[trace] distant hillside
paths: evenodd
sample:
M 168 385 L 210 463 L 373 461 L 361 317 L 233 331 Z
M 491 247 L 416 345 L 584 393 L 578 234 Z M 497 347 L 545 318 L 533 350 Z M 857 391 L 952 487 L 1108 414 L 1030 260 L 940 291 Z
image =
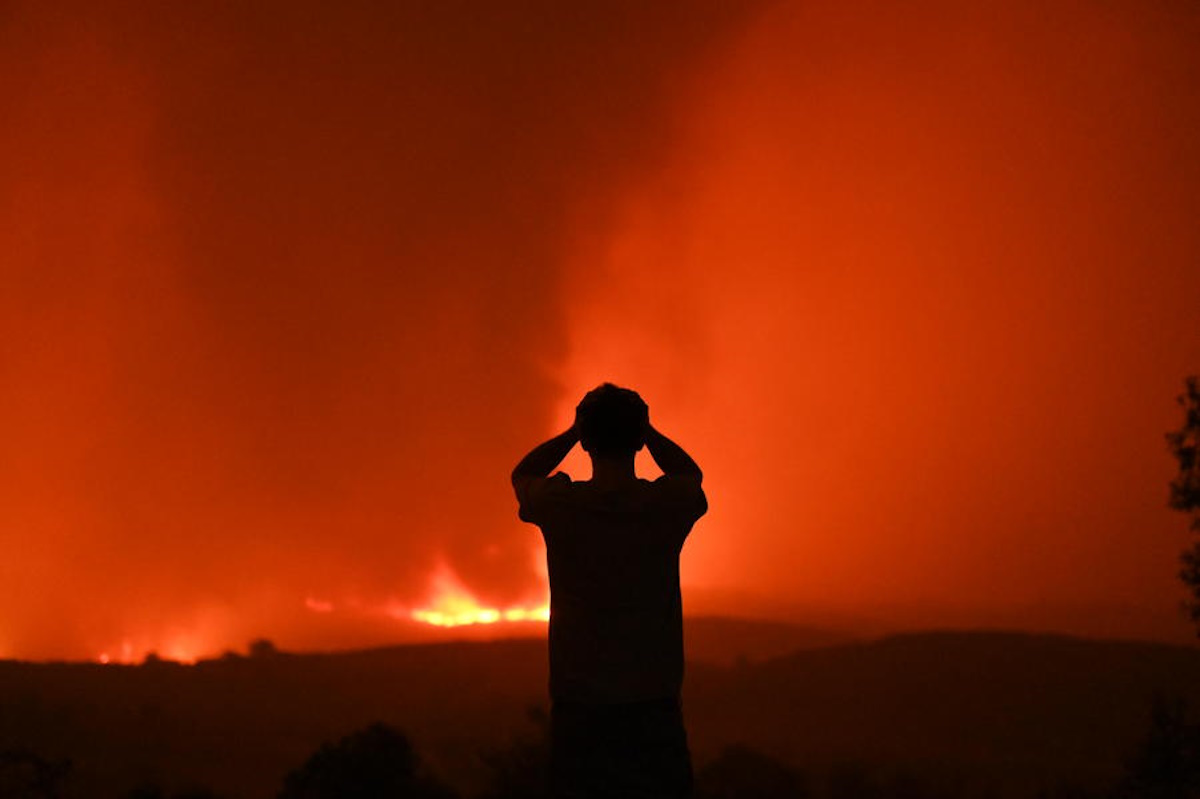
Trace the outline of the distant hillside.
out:
M 1200 649 L 1147 643 L 1086 640 L 1060 636 L 983 632 L 944 632 L 899 635 L 873 641 L 798 653 L 745 669 L 692 668 L 688 688 L 688 706 L 694 746 L 710 752 L 734 740 L 816 770 L 851 759 L 942 775 L 948 784 L 984 785 L 1007 794 L 1034 795 L 1039 788 L 1069 783 L 1092 788 L 1110 785 L 1148 724 L 1150 703 L 1156 692 L 1186 698 L 1194 709 L 1200 709 Z
M 689 617 L 684 619 L 686 655 L 688 659 L 723 665 L 731 665 L 741 662 L 757 662 L 799 651 L 850 643 L 855 637 L 848 633 L 800 626 L 784 622 L 713 617 Z
M 835 764 L 856 760 L 874 767 L 900 767 L 944 781 L 962 795 L 977 795 L 988 785 L 997 796 L 1034 795 L 1035 788 L 1073 782 L 1087 787 L 1108 784 L 1145 728 L 1150 699 L 1156 690 L 1186 696 L 1200 709 L 1200 649 L 999 633 L 944 633 L 900 636 L 802 651 L 756 663 L 751 650 L 772 637 L 762 627 L 725 620 L 699 633 L 749 641 L 742 665 L 727 666 L 691 661 L 685 699 L 690 733 L 698 762 L 731 743 L 745 743 L 819 776 Z M 434 766 L 468 790 L 483 780 L 479 750 L 538 733 L 527 712 L 545 704 L 546 654 L 543 640 L 522 640 L 405 646 L 360 652 L 208 661 L 191 667 L 163 664 L 138 667 L 0 662 L 0 748 L 22 747 L 51 759 L 71 758 L 74 764 L 67 797 L 105 797 L 149 780 L 170 787 L 202 785 L 250 799 L 272 796 L 286 771 L 297 765 L 321 743 L 380 719 L 408 731 Z

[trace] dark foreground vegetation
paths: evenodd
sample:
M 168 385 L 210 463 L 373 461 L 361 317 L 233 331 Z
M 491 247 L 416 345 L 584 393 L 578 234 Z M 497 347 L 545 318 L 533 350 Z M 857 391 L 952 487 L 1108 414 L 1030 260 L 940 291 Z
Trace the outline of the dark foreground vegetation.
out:
M 838 799 L 899 799 L 977 797 L 1066 799 L 1200 796 L 1200 746 L 1194 710 L 1200 709 L 1200 651 L 1185 647 L 995 633 L 937 633 L 821 647 L 763 660 L 729 658 L 727 664 L 690 662 L 685 702 L 700 799 L 803 797 Z M 260 646 L 255 657 L 228 657 L 187 667 L 158 660 L 137 667 L 0 662 L 0 797 L 61 797 L 65 799 L 307 799 L 375 797 L 498 799 L 545 796 L 545 649 L 540 640 L 415 646 L 333 655 L 287 655 Z

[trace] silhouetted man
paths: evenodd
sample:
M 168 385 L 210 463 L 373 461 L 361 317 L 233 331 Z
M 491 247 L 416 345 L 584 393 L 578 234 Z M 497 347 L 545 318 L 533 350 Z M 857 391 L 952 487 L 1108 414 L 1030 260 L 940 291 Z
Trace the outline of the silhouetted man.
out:
M 647 406 L 636 392 L 606 383 L 586 395 L 577 407 L 574 426 L 531 451 L 511 474 L 522 520 L 539 525 L 546 541 L 552 612 L 549 627 L 551 715 L 551 783 L 556 797 L 685 797 L 690 795 L 692 774 L 680 704 L 683 669 L 682 619 L 678 561 L 682 545 L 694 523 L 707 509 L 699 466 L 681 448 L 651 426 Z M 561 472 L 549 476 L 578 441 L 592 460 L 592 479 L 578 482 Z M 634 457 L 644 444 L 664 475 L 653 482 L 635 476 Z

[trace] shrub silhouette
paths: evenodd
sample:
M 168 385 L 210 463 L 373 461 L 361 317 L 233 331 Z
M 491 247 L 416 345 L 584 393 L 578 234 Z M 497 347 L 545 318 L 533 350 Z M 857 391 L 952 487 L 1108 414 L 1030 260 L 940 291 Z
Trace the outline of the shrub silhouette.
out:
M 220 795 L 210 790 L 203 788 L 195 788 L 169 793 L 165 791 L 160 787 L 155 785 L 144 785 L 133 789 L 124 795 L 122 799 L 221 799 Z
M 953 799 L 974 794 L 964 793 L 960 787 L 946 787 L 944 775 L 940 782 L 935 773 L 915 773 L 903 768 L 889 767 L 885 768 L 857 761 L 850 761 L 835 765 L 829 772 L 827 786 L 828 799 Z M 1057 799 L 1084 799 L 1069 786 L 1061 786 L 1046 796 L 1039 795 L 1043 799 L 1053 796 Z M 989 791 L 984 793 L 985 797 L 994 795 Z
M 60 785 L 72 767 L 70 761 L 52 762 L 30 751 L 22 749 L 10 749 L 0 751 L 0 797 L 18 799 L 54 799 L 60 795 Z
M 718 757 L 699 770 L 696 777 L 696 799 L 803 799 L 809 796 L 808 784 L 803 773 L 765 754 L 743 746 L 732 746 L 723 750 Z
M 537 729 L 533 735 L 515 738 L 507 747 L 486 750 L 480 754 L 480 758 L 489 773 L 489 783 L 477 799 L 544 799 L 550 795 L 547 778 L 549 763 L 549 722 L 546 712 L 540 706 L 528 709 L 527 716 Z
M 422 773 L 418 756 L 405 735 L 399 731 L 381 723 L 376 723 L 349 735 L 334 744 L 324 743 L 301 767 L 287 775 L 277 799 L 452 799 L 456 795 L 442 784 Z
M 1151 709 L 1150 728 L 1127 765 L 1126 776 L 1115 794 L 1121 799 L 1192 799 L 1200 795 L 1200 725 L 1189 721 L 1186 704 L 1181 700 L 1168 700 L 1162 696 L 1156 696 Z

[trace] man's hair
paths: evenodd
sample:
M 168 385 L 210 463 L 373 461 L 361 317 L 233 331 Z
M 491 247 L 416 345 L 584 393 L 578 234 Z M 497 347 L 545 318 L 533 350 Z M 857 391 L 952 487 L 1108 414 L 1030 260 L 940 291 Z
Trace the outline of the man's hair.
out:
M 641 449 L 645 442 L 645 433 L 648 422 L 648 406 L 635 391 L 606 383 L 585 394 L 576 410 L 576 425 L 582 447 L 593 457 L 616 457 L 630 455 Z

